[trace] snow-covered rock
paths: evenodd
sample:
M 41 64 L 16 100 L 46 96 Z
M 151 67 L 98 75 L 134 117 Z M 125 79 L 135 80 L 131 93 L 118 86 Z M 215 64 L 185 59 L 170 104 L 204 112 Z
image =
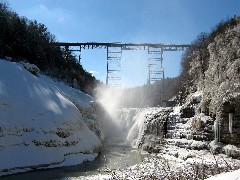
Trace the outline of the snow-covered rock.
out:
M 240 149 L 235 146 L 231 145 L 227 145 L 223 147 L 223 149 L 226 155 L 230 156 L 228 157 L 239 158 L 240 156 Z
M 0 176 L 6 174 L 29 168 L 34 168 L 47 167 L 51 165 L 59 166 L 79 164 L 88 159 L 91 160 L 97 156 L 92 153 L 98 153 L 101 143 L 98 137 L 85 125 L 84 120 L 88 119 L 89 124 L 93 124 L 94 119 L 94 115 L 90 115 L 92 111 L 91 106 L 92 98 L 85 94 L 62 83 L 55 81 L 44 75 L 35 76 L 25 69 L 24 65 L 3 60 L 0 60 Z M 80 112 L 74 104 L 78 104 L 84 111 Z M 31 64 L 27 67 L 33 67 Z
M 33 74 L 34 75 L 38 75 L 40 73 L 40 69 L 35 65 L 34 64 L 26 63 L 22 62 L 23 67 Z

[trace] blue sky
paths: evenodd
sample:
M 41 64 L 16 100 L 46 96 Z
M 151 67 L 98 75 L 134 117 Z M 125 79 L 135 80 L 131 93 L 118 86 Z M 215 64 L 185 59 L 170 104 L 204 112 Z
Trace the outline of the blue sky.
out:
M 57 41 L 66 42 L 100 42 L 143 43 L 185 44 L 191 43 L 201 32 L 210 32 L 213 27 L 222 20 L 240 14 L 240 0 L 6 0 L 12 10 L 17 12 L 20 16 L 24 16 L 31 20 L 35 20 L 46 25 L 51 33 L 56 36 Z M 123 52 L 123 87 L 127 87 L 146 84 L 147 79 L 147 52 L 133 51 Z M 82 59 L 81 63 L 86 70 L 95 72 L 93 75 L 98 79 L 105 82 L 106 74 L 106 49 L 98 50 L 84 50 L 81 55 Z M 180 71 L 180 59 L 182 52 L 164 52 L 164 68 L 166 77 L 174 77 L 178 75 Z

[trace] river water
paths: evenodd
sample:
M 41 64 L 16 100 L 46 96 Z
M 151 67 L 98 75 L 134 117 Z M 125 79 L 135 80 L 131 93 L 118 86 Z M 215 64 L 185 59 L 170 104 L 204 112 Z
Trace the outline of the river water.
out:
M 51 169 L 41 170 L 37 170 L 5 176 L 0 178 L 2 180 L 42 180 L 46 180 L 61 179 L 65 177 L 75 177 L 92 175 L 101 174 L 106 174 L 110 170 L 118 169 L 118 168 L 122 169 L 135 164 L 142 162 L 142 157 L 139 151 L 130 147 L 121 145 L 105 144 L 103 147 L 102 151 L 94 161 L 85 162 L 79 165 Z

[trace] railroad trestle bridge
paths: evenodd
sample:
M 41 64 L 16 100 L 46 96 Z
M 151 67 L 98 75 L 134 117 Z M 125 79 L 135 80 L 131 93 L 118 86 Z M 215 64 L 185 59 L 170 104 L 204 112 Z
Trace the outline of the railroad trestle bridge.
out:
M 112 86 L 121 86 L 121 63 L 122 55 L 123 51 L 128 50 L 146 50 L 148 53 L 148 84 L 159 80 L 164 79 L 163 56 L 163 51 L 182 51 L 192 46 L 191 45 L 183 44 L 178 45 L 174 44 L 168 44 L 170 45 L 162 44 L 140 43 L 139 44 L 129 43 L 106 43 L 88 42 L 84 43 L 78 42 L 74 43 L 64 42 L 57 42 L 52 44 L 63 48 L 67 51 L 72 51 L 70 52 L 76 51 L 80 52 L 79 61 L 81 60 L 81 51 L 85 49 L 89 49 L 102 48 L 107 50 L 107 68 L 106 66 L 107 71 L 106 84 Z M 73 49 L 73 47 L 77 47 L 77 49 Z

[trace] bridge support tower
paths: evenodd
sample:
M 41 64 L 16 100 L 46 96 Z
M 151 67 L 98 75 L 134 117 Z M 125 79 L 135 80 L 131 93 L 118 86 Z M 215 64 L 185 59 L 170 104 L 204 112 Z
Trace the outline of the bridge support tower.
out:
M 106 85 L 108 85 L 116 87 L 120 87 L 121 85 L 121 67 L 122 51 L 122 47 L 107 47 L 107 72 L 106 81 Z

